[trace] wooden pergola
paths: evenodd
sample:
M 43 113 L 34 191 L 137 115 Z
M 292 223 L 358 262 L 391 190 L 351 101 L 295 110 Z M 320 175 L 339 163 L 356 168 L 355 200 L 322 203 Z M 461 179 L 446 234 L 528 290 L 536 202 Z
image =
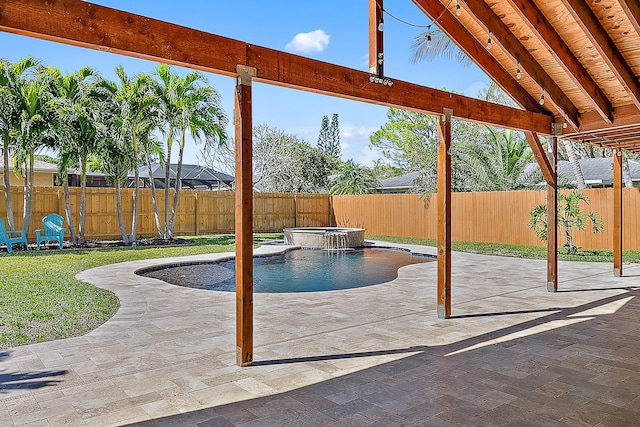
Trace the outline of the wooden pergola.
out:
M 443 31 L 518 104 L 519 108 L 511 108 L 394 79 L 384 74 L 383 28 L 379 24 L 384 18 L 384 0 L 369 0 L 370 71 L 364 72 L 283 52 L 78 0 L 0 0 L 0 30 L 18 34 L 192 68 L 236 78 L 235 115 L 236 145 L 236 253 L 237 363 L 242 366 L 251 365 L 253 358 L 252 139 L 252 82 L 257 81 L 440 116 L 438 158 L 438 317 L 447 318 L 451 315 L 451 176 L 450 147 L 452 118 L 524 131 L 547 184 L 548 224 L 557 224 L 557 146 L 559 138 L 610 148 L 616 151 L 614 166 L 614 275 L 622 276 L 622 151 L 640 152 L 640 5 L 637 0 L 413 0 L 417 7 Z M 548 233 L 548 260 L 547 289 L 551 292 L 557 291 L 557 227 L 550 226 Z M 547 137 L 548 152 L 544 149 L 539 136 Z

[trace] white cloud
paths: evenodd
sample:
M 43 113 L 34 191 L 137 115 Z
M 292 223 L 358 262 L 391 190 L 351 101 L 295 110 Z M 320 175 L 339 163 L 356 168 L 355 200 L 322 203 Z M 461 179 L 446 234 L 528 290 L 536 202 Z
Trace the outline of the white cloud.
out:
M 342 159 L 345 160 L 352 158 L 358 163 L 369 166 L 377 159 L 381 156 L 376 150 L 369 148 L 370 137 L 379 127 L 370 127 L 356 126 L 348 123 L 340 125 L 341 133 L 341 145 Z
M 299 53 L 307 53 L 322 52 L 329 44 L 330 36 L 323 30 L 318 29 L 307 33 L 298 33 L 290 42 L 286 44 L 285 49 L 288 51 Z

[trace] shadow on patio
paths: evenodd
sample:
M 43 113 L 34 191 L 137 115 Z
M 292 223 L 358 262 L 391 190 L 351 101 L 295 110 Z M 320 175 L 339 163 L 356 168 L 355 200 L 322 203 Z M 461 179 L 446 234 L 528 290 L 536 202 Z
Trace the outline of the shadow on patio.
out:
M 332 379 L 286 392 L 135 424 L 140 426 L 209 425 L 277 426 L 324 425 L 591 425 L 633 425 L 640 416 L 640 340 L 638 287 L 627 287 L 623 293 L 571 308 L 555 308 L 458 316 L 470 319 L 480 316 L 498 316 L 511 314 L 549 312 L 546 316 L 447 345 L 437 346 L 416 346 L 386 350 L 307 356 L 274 360 L 256 360 L 255 366 L 281 365 L 301 363 L 322 364 L 333 360 L 406 354 L 406 357 Z
M 7 393 L 8 390 L 34 390 L 49 386 L 54 386 L 62 381 L 60 380 L 54 380 L 53 377 L 57 377 L 65 375 L 68 372 L 65 370 L 61 370 L 59 371 L 22 372 L 0 372 L 0 394 Z M 0 361 L 10 356 L 10 352 L 6 351 L 0 351 Z

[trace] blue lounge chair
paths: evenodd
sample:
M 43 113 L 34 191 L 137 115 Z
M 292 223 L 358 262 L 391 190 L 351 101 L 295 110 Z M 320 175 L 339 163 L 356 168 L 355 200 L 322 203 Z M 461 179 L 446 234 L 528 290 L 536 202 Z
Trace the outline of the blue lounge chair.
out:
M 10 230 L 6 230 L 4 221 L 0 219 L 0 245 L 2 244 L 6 245 L 8 253 L 12 253 L 12 245 L 16 243 L 24 243 L 26 250 L 28 250 L 28 244 L 26 238 L 26 234 L 24 230 L 16 230 L 12 231 Z M 14 237 L 10 236 L 14 235 Z
M 59 242 L 59 248 L 62 249 L 63 245 L 64 234 L 66 229 L 62 227 L 64 221 L 63 217 L 57 214 L 49 214 L 43 218 L 43 229 L 36 230 L 36 238 L 37 250 L 40 250 L 40 243 L 46 241 L 55 241 Z

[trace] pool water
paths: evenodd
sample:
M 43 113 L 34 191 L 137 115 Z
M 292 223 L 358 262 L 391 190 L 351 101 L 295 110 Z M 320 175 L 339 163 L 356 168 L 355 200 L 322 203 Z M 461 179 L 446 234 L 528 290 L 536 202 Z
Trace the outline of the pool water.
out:
M 408 251 L 376 248 L 365 248 L 349 251 L 294 250 L 278 255 L 254 258 L 254 293 L 313 292 L 346 289 L 383 283 L 395 279 L 399 268 L 411 264 L 435 261 L 432 257 L 410 255 Z M 235 292 L 235 259 L 222 262 L 173 266 L 145 272 L 142 275 L 159 279 L 176 285 L 202 289 Z

